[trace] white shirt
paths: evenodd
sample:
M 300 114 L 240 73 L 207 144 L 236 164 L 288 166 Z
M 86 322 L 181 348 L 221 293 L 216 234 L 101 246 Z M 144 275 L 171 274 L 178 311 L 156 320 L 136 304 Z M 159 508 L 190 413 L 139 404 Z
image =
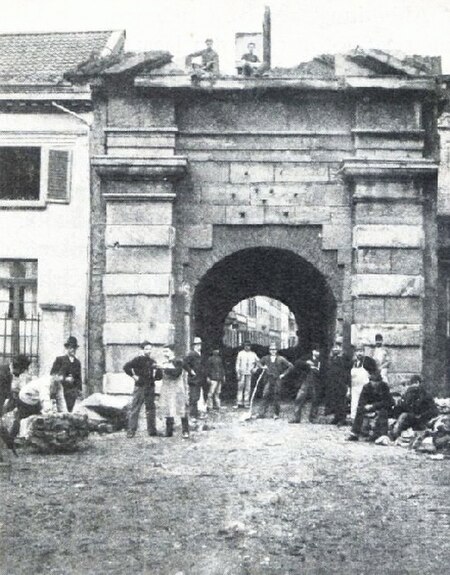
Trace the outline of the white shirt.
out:
M 23 386 L 19 393 L 19 399 L 27 405 L 36 406 L 40 404 L 42 412 L 54 412 L 53 401 L 54 398 L 56 402 L 56 408 L 58 412 L 67 412 L 67 407 L 61 382 L 56 385 L 56 389 L 52 394 L 51 389 L 52 380 L 51 376 L 44 376 L 33 380 Z
M 237 356 L 236 365 L 236 372 L 240 375 L 250 375 L 256 366 L 258 365 L 259 359 L 255 352 L 252 351 L 240 350 Z

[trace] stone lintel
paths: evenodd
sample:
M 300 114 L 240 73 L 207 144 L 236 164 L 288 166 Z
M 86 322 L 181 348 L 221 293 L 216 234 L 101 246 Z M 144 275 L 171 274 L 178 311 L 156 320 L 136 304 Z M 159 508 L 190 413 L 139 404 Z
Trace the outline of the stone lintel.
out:
M 94 156 L 90 162 L 101 178 L 108 180 L 140 180 L 176 180 L 181 178 L 185 175 L 187 168 L 187 158 L 178 156 L 155 158 L 144 158 L 122 157 L 103 155 L 105 156 Z M 124 194 L 124 197 L 128 198 L 129 194 Z M 142 195 L 146 198 L 146 193 Z
M 438 165 L 434 160 L 426 159 L 411 159 L 407 158 L 400 160 L 376 160 L 360 158 L 351 158 L 343 160 L 339 172 L 339 174 L 346 178 L 362 179 L 369 178 L 392 179 L 410 177 L 429 177 L 437 174 Z
M 72 305 L 68 304 L 48 303 L 43 303 L 39 306 L 42 311 L 58 312 L 73 313 L 75 309 L 76 308 Z
M 352 294 L 354 297 L 365 296 L 382 296 L 407 297 L 422 296 L 424 293 L 424 281 L 422 276 L 416 275 L 384 274 L 359 274 L 352 277 Z

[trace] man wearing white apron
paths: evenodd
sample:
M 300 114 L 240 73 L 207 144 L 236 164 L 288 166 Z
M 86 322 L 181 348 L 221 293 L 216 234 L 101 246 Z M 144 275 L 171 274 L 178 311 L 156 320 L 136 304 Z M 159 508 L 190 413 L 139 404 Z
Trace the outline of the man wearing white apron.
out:
M 368 372 L 364 367 L 365 353 L 364 346 L 358 346 L 355 350 L 355 357 L 351 371 L 351 418 L 353 422 L 355 417 L 361 391 L 363 387 L 369 380 L 369 376 Z

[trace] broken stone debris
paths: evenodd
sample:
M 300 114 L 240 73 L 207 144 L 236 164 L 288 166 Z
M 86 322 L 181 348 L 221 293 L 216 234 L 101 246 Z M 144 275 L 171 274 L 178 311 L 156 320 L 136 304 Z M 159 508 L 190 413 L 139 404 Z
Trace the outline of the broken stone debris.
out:
M 42 453 L 72 452 L 80 448 L 80 447 L 89 434 L 89 426 L 87 417 L 76 414 L 67 413 L 63 414 L 49 414 L 37 415 L 27 418 L 27 433 L 25 439 L 25 443 L 33 447 Z
M 85 399 L 75 408 L 74 413 L 87 417 L 90 431 L 102 433 L 109 433 L 126 428 L 127 424 L 128 408 L 130 400 L 128 396 L 118 396 L 100 393 L 94 393 Z

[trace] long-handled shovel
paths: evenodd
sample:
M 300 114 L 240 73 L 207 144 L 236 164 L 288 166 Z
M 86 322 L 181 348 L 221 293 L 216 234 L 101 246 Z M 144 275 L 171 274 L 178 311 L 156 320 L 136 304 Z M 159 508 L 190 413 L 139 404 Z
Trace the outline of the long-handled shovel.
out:
M 247 421 L 252 419 L 253 415 L 252 413 L 253 403 L 259 384 L 266 370 L 264 369 L 263 369 L 260 374 L 257 380 L 253 391 L 251 396 L 249 409 L 248 413 L 243 416 L 241 420 L 243 421 Z

